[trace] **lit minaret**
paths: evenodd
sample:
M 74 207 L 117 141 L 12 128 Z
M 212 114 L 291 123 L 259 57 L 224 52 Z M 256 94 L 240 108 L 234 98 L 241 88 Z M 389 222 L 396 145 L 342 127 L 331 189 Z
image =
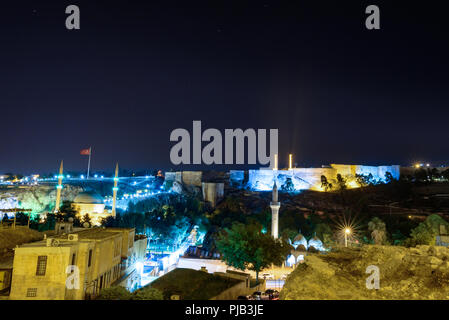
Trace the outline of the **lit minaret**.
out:
M 292 154 L 289 154 L 289 168 L 287 169 L 291 170 L 292 168 Z
M 279 216 L 280 202 L 278 202 L 278 190 L 275 182 L 273 187 L 272 196 L 272 201 L 270 205 L 272 212 L 272 222 L 271 233 L 274 239 L 278 239 L 278 228 Z
M 115 219 L 116 215 L 116 197 L 118 189 L 117 185 L 118 183 L 118 172 L 119 168 L 118 167 L 118 162 L 116 165 L 114 180 L 113 195 L 112 211 L 112 215 Z
M 60 201 L 61 191 L 63 187 L 62 185 L 63 173 L 63 161 L 61 161 L 58 178 L 58 185 L 56 186 L 57 190 L 56 201 L 54 212 L 54 213 L 58 213 L 59 211 L 60 205 Z

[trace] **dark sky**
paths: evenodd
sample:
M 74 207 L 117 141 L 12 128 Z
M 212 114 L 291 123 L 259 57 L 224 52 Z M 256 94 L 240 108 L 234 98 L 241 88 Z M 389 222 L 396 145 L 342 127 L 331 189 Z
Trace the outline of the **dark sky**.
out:
M 449 159 L 448 141 L 449 91 L 449 44 L 447 14 L 442 1 L 411 2 L 407 1 L 362 1 L 358 0 L 332 1 L 141 1 L 48 1 L 3 1 L 0 5 L 0 105 L 1 111 L 0 172 L 40 172 L 57 169 L 60 159 L 64 159 L 66 170 L 83 170 L 88 159 L 79 155 L 80 149 L 93 146 L 92 169 L 112 169 L 115 161 L 128 168 L 171 168 L 169 132 L 179 127 L 191 130 L 192 120 L 201 120 L 204 128 L 279 128 L 281 166 L 292 151 L 299 166 L 315 166 L 330 163 L 389 164 L 409 164 L 415 160 L 440 162 Z M 65 7 L 71 4 L 79 5 L 81 12 L 81 30 L 70 31 L 65 28 Z M 370 4 L 379 5 L 381 13 L 381 30 L 370 31 L 365 28 L 365 7 Z

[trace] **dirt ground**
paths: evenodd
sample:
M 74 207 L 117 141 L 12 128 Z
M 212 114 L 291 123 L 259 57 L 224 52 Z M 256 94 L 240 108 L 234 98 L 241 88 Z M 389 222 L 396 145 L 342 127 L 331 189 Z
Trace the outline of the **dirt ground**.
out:
M 378 246 L 371 245 L 358 248 L 342 248 L 335 252 L 323 254 L 311 254 L 307 256 L 304 263 L 299 265 L 288 277 L 281 294 L 281 299 L 292 300 L 321 299 L 329 300 L 378 299 L 403 300 L 436 299 L 449 299 L 449 249 L 444 247 L 430 246 L 419 246 L 415 248 L 408 248 L 396 246 Z M 372 288 L 375 283 L 372 278 L 368 279 L 371 289 L 367 288 L 367 278 L 374 276 L 372 271 L 366 271 L 369 266 L 379 267 L 379 289 Z

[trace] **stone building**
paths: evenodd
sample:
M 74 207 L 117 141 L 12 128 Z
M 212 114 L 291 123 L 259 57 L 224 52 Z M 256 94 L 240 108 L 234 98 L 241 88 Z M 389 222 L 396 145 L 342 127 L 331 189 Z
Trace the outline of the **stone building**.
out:
M 91 228 L 82 231 L 58 235 L 36 242 L 21 245 L 15 249 L 10 297 L 11 300 L 79 300 L 93 298 L 98 295 L 101 289 L 116 285 L 123 285 L 131 290 L 138 286 L 138 273 L 136 269 L 136 262 L 144 257 L 146 246 L 146 238 L 140 238 L 135 241 L 135 232 L 134 228 L 119 229 Z

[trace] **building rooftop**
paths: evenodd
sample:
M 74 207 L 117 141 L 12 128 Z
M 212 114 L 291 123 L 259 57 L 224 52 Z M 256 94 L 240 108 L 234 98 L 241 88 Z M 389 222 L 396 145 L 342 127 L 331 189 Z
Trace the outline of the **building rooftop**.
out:
M 80 231 L 69 233 L 72 234 L 78 235 L 78 239 L 81 240 L 85 239 L 88 240 L 99 240 L 108 238 L 112 237 L 116 235 L 120 235 L 120 228 L 115 228 L 118 230 L 112 230 L 111 232 L 111 228 L 106 229 L 98 227 L 99 228 L 91 228 Z M 64 234 L 62 235 L 55 236 L 52 238 L 59 239 L 67 239 L 68 235 L 69 234 Z
M 70 241 L 68 239 L 68 234 L 64 234 L 53 236 L 49 236 L 48 238 L 59 240 L 58 247 L 68 247 L 72 246 L 76 244 L 80 241 L 87 240 L 102 240 L 110 238 L 120 235 L 120 228 L 116 228 L 118 231 L 108 229 L 100 228 L 91 228 L 75 232 L 70 233 L 70 235 L 78 235 L 78 241 Z M 38 247 L 47 246 L 46 240 L 45 240 L 25 244 L 19 247 Z

